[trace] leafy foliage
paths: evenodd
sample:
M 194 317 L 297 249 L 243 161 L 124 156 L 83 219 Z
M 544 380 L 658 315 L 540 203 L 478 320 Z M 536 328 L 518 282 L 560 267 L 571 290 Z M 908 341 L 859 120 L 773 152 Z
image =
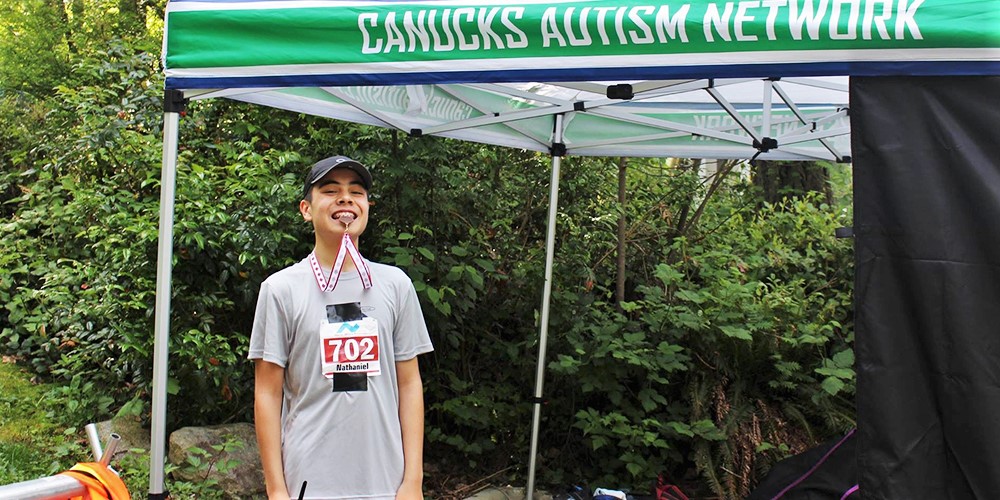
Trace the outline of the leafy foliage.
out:
M 628 200 L 617 201 L 617 160 L 567 157 L 562 163 L 539 462 L 541 483 L 558 486 L 584 481 L 642 491 L 662 472 L 730 498 L 744 495 L 772 462 L 853 426 L 852 250 L 849 242 L 833 239 L 834 228 L 850 220 L 849 196 L 838 192 L 835 207 L 814 196 L 788 197 L 777 206 L 762 202 L 741 164 L 725 163 L 714 176 L 694 161 L 628 159 Z M 173 229 L 169 388 L 178 403 L 169 405 L 169 427 L 250 419 L 253 368 L 244 360 L 258 285 L 267 275 L 307 255 L 312 243 L 311 231 L 295 210 L 305 165 L 336 152 L 370 164 L 375 178 L 372 221 L 360 245 L 366 257 L 402 267 L 414 281 L 437 350 L 421 359 L 427 405 L 427 459 L 442 469 L 524 480 L 539 338 L 551 164 L 545 155 L 430 138 L 413 139 L 388 131 L 221 101 L 194 102 L 182 122 Z M 68 75 L 50 69 L 52 94 L 2 90 L 0 103 L 0 177 L 0 349 L 59 387 L 50 393 L 62 403 L 60 413 L 75 426 L 110 415 L 129 400 L 150 401 L 160 185 L 162 83 L 158 61 L 134 22 L 88 23 L 105 41 L 66 52 Z M 625 256 L 625 296 L 616 298 L 617 252 Z M 835 166 L 826 165 L 840 185 L 850 182 Z M 619 217 L 627 221 L 622 239 L 616 234 Z M 147 26 L 158 8 L 146 5 Z
M 853 386 L 850 287 L 853 274 L 849 242 L 834 240 L 834 229 L 842 223 L 829 207 L 806 197 L 752 212 L 738 203 L 752 196 L 742 181 L 735 181 L 709 205 L 700 224 L 712 231 L 694 231 L 683 237 L 669 237 L 678 232 L 651 227 L 643 232 L 669 235 L 659 245 L 630 248 L 630 271 L 649 272 L 652 279 L 637 279 L 631 300 L 615 305 L 598 271 L 597 287 L 588 294 L 585 286 L 564 295 L 565 323 L 553 327 L 566 332 L 552 349 L 559 354 L 549 367 L 559 378 L 557 393 L 572 406 L 546 411 L 575 416 L 568 424 L 584 434 L 577 447 L 565 447 L 552 455 L 553 464 L 571 463 L 569 456 L 601 455 L 602 485 L 632 477 L 637 488 L 657 471 L 670 471 L 672 478 L 690 476 L 691 459 L 718 496 L 743 497 L 775 460 L 808 447 L 818 437 L 852 427 Z M 679 213 L 684 207 L 668 206 L 666 213 Z

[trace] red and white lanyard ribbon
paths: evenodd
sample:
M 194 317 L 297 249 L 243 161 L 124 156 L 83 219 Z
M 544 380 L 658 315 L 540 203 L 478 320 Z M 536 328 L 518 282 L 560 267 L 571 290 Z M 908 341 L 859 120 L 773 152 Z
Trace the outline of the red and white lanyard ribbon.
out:
M 370 270 L 346 230 L 345 231 L 335 263 L 329 278 L 325 277 L 314 251 L 309 256 L 310 263 L 316 280 L 319 287 L 322 291 L 327 292 L 334 290 L 339 280 L 344 262 L 347 254 L 349 253 L 361 278 L 364 289 L 372 288 L 372 280 Z

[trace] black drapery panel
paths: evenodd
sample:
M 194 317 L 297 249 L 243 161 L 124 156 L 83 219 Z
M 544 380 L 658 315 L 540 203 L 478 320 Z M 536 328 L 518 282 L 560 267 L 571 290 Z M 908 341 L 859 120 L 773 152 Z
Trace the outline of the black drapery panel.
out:
M 855 286 L 859 488 L 863 499 L 1000 499 L 1000 77 L 852 78 L 850 95 L 854 180 L 856 267 Z
M 845 496 L 852 500 L 861 498 L 857 492 L 847 495 L 858 484 L 856 431 L 852 431 L 844 436 L 839 436 L 803 452 L 784 459 L 775 464 L 756 488 L 745 500 L 772 500 L 778 498 L 782 500 L 838 500 Z

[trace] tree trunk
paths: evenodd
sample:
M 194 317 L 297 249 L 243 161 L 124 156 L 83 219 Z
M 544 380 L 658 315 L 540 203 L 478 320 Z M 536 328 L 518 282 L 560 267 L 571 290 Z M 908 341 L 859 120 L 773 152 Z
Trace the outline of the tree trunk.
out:
M 119 0 L 119 5 L 120 29 L 125 33 L 131 35 L 138 35 L 142 33 L 145 28 L 145 10 L 141 0 Z
M 627 168 L 626 157 L 620 157 L 618 163 L 618 200 L 621 211 L 618 221 L 617 230 L 617 262 L 616 285 L 616 302 L 619 304 L 625 300 L 626 264 L 626 220 L 625 216 Z
M 62 32 L 62 36 L 67 48 L 70 53 L 78 53 L 73 38 L 73 31 L 71 27 L 69 16 L 66 9 L 66 4 L 61 0 L 51 0 L 45 5 L 53 11 L 60 22 L 59 28 Z
M 84 4 L 82 0 L 70 0 L 69 7 L 72 16 L 66 15 L 66 33 L 68 46 L 71 53 L 78 53 L 79 49 L 76 45 L 76 34 L 84 31 L 83 23 L 84 15 Z M 64 8 L 63 15 L 67 14 Z
M 810 192 L 821 192 L 826 203 L 832 204 L 833 200 L 832 188 L 829 183 L 829 173 L 823 165 L 816 162 L 782 161 L 755 161 L 752 166 L 753 183 L 757 187 L 764 202 L 777 203 L 789 198 L 803 195 Z

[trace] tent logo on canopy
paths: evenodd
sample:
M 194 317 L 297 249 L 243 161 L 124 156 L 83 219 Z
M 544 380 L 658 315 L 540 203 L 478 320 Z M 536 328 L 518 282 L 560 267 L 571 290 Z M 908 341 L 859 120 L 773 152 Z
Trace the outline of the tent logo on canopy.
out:
M 357 24 L 362 36 L 361 54 L 417 52 L 442 52 L 502 49 L 527 49 L 533 46 L 558 47 L 624 46 L 675 42 L 690 43 L 688 28 L 701 25 L 703 36 L 697 43 L 772 41 L 781 39 L 802 40 L 888 40 L 923 39 L 916 17 L 917 11 L 924 1 L 862 0 L 809 0 L 802 2 L 783 0 L 744 0 L 739 2 L 707 3 L 693 6 L 687 3 L 630 6 L 546 7 L 539 17 L 526 15 L 526 6 L 470 7 L 360 13 Z M 523 26 L 526 19 L 541 19 L 537 26 Z

